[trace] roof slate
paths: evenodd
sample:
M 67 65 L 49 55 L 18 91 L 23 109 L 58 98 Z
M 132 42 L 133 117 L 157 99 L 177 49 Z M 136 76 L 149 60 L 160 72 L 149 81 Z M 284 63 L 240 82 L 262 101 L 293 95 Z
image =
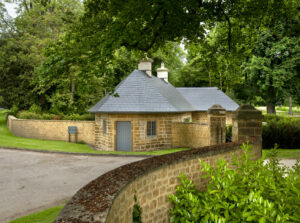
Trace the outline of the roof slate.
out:
M 149 77 L 145 72 L 139 70 L 135 70 L 115 88 L 115 92 L 120 97 L 116 97 L 112 95 L 107 95 L 98 103 L 89 110 L 89 112 L 116 113 L 150 113 L 173 112 L 179 112 L 192 111 L 196 109 L 170 84 L 154 76 Z
M 235 102 L 228 96 L 222 91 L 217 89 L 216 87 L 201 87 L 197 88 L 191 87 L 187 87 L 189 88 L 176 88 L 196 109 L 198 111 L 207 111 L 212 105 L 217 104 L 221 105 L 223 107 L 228 111 L 233 111 L 235 110 L 240 106 Z
M 118 97 L 111 95 L 106 95 L 105 97 L 89 110 L 89 112 L 102 113 L 162 113 L 200 111 L 207 111 L 213 104 L 220 104 L 227 110 L 231 111 L 236 109 L 238 105 L 224 93 L 216 88 L 176 88 L 163 80 L 154 76 L 149 77 L 144 71 L 135 70 L 116 87 L 115 92 L 118 96 Z

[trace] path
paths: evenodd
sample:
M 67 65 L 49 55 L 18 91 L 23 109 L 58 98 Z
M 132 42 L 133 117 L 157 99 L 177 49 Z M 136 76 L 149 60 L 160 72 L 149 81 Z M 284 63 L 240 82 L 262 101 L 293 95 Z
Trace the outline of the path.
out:
M 84 156 L 57 154 L 52 154 L 21 151 L 16 151 L 4 149 L 0 149 L 0 223 L 4 223 L 10 220 L 41 210 L 60 204 L 72 197 L 79 189 L 92 180 L 106 172 L 119 166 L 145 158 L 141 157 L 122 157 L 100 156 Z

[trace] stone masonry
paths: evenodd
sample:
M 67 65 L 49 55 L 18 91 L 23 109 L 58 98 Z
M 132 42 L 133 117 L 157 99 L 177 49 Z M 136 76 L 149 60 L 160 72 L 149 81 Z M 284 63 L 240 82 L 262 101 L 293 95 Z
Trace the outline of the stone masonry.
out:
M 204 146 L 218 144 L 225 142 L 226 136 L 225 132 L 226 120 L 226 110 L 219 105 L 216 105 L 211 107 L 206 114 L 199 112 L 193 113 L 189 112 L 185 113 L 169 113 L 147 114 L 112 114 L 100 113 L 95 115 L 95 145 L 98 150 L 115 150 L 116 146 L 116 121 L 131 121 L 131 133 L 132 151 L 149 151 L 182 147 L 197 148 Z M 149 137 L 146 133 L 147 129 L 147 121 L 156 121 L 157 127 L 157 135 Z M 107 130 L 104 134 L 103 125 L 103 121 L 105 121 Z
M 222 106 L 218 105 L 213 105 L 212 107 L 208 109 L 208 121 L 210 136 L 209 145 L 213 145 L 223 143 L 227 142 L 226 141 L 226 111 Z
M 169 195 L 175 192 L 176 186 L 180 184 L 178 177 L 182 172 L 193 181 L 198 189 L 205 190 L 209 180 L 201 178 L 201 167 L 199 163 L 199 159 L 214 166 L 219 158 L 223 158 L 230 162 L 233 154 L 239 157 L 244 152 L 240 149 L 241 143 L 250 140 L 253 147 L 252 153 L 255 159 L 261 158 L 261 121 L 262 115 L 249 105 L 244 105 L 233 114 L 233 139 L 235 142 L 215 145 L 154 157 L 126 165 L 105 174 L 93 181 L 83 188 L 72 198 L 59 215 L 55 222 L 57 223 L 78 222 L 123 223 L 132 222 L 132 212 L 134 204 L 134 195 L 137 196 L 138 203 L 142 209 L 142 223 L 169 223 L 169 210 L 171 205 L 168 199 Z M 223 108 L 215 105 L 210 111 L 209 116 L 211 125 L 216 126 L 223 126 L 225 122 L 225 114 Z
M 78 133 L 78 139 L 77 137 L 78 142 L 83 142 L 90 145 L 94 146 L 95 142 L 95 136 L 94 132 L 95 126 L 95 121 L 79 121 L 57 120 L 32 120 L 18 119 L 12 116 L 9 116 L 7 122 L 8 127 L 13 134 L 20 137 L 33 138 L 48 140 L 68 141 L 69 137 L 68 132 L 68 126 L 76 126 Z M 75 140 L 74 135 L 71 135 L 71 141 L 74 142 Z

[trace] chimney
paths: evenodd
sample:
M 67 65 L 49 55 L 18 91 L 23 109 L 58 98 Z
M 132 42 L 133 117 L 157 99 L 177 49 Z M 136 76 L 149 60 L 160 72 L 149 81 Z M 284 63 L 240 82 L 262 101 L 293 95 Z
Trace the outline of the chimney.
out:
M 168 82 L 168 69 L 164 67 L 164 63 L 161 63 L 161 68 L 158 68 L 157 71 L 157 77 L 164 80 L 164 81 Z
M 149 76 L 151 77 L 152 75 L 152 64 L 153 60 L 149 58 L 147 58 L 142 60 L 141 60 L 139 64 L 138 65 L 138 70 L 145 71 L 148 75 Z

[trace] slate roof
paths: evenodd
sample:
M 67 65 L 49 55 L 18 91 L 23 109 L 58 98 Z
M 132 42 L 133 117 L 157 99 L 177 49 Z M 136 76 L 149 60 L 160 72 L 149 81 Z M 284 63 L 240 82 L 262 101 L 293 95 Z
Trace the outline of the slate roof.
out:
M 235 102 L 228 96 L 222 91 L 217 89 L 216 87 L 200 87 L 196 88 L 192 87 L 187 87 L 189 88 L 176 88 L 196 109 L 198 111 L 207 111 L 212 105 L 217 104 L 221 105 L 223 107 L 228 111 L 233 111 L 235 110 L 240 106 Z
M 175 88 L 169 83 L 165 82 L 165 81 L 154 76 L 149 77 L 144 71 L 135 70 L 116 87 L 115 92 L 120 97 L 116 97 L 112 95 L 106 95 L 105 97 L 89 110 L 89 112 L 100 113 L 170 113 L 175 112 L 175 113 L 195 111 L 207 111 L 209 107 L 215 104 L 220 104 L 227 110 L 231 111 L 236 109 L 239 106 L 225 94 L 216 88 Z
M 149 77 L 145 72 L 139 70 L 135 70 L 116 87 L 115 91 L 120 97 L 115 97 L 111 95 L 107 95 L 99 102 L 88 111 L 90 112 L 113 113 L 152 113 L 173 112 L 177 112 L 194 111 L 195 109 L 171 84 L 164 81 L 154 76 Z

